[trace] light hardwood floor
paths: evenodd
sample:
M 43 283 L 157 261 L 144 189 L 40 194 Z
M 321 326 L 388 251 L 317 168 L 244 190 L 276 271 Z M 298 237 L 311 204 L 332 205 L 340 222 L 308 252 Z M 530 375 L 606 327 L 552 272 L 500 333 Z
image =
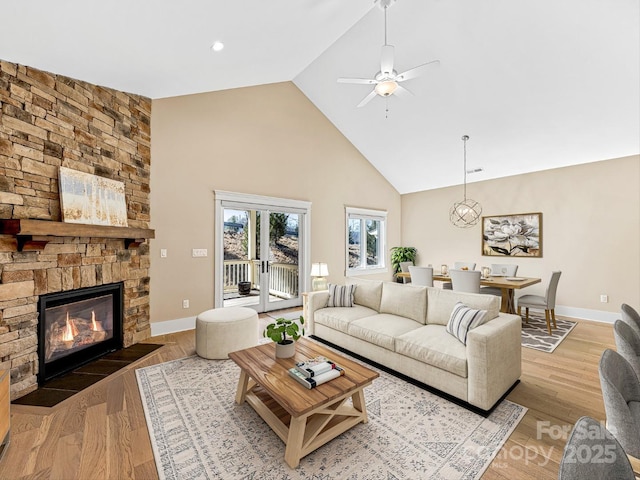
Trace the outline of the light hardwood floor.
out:
M 51 409 L 11 405 L 12 434 L 10 447 L 0 465 L 0 479 L 158 479 L 136 379 L 133 369 L 195 354 L 194 330 L 153 338 L 148 341 L 166 345 L 141 361 Z M 529 411 L 485 473 L 483 479 L 556 479 L 566 436 L 577 419 L 585 414 L 603 421 L 604 410 L 598 374 L 599 357 L 605 348 L 614 348 L 612 325 L 585 321 L 580 322 L 552 355 L 523 347 L 523 372 L 520 383 L 508 396 L 509 400 L 528 407 Z M 230 392 L 231 400 L 236 392 Z

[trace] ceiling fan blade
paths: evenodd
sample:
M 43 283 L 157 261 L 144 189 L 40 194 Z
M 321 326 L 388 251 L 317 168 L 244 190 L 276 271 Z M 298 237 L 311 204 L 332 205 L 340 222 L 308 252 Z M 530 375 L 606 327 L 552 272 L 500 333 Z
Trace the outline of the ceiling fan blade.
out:
M 373 90 L 356 106 L 359 108 L 367 104 L 372 98 L 376 96 L 376 92 L 377 91 Z
M 405 97 L 414 96 L 412 92 L 405 88 L 398 84 L 394 92 L 394 95 L 397 95 L 401 97 Z
M 355 78 L 338 78 L 337 81 L 339 83 L 361 84 L 365 84 L 372 85 L 377 84 L 377 81 L 373 79 Z
M 385 76 L 389 76 L 392 74 L 394 65 L 394 46 L 390 45 L 383 45 L 381 53 L 381 73 Z
M 439 63 L 439 60 L 434 60 L 421 65 L 415 67 L 402 73 L 397 75 L 394 79 L 398 82 L 405 81 L 414 78 L 423 74 L 427 66 L 432 64 Z

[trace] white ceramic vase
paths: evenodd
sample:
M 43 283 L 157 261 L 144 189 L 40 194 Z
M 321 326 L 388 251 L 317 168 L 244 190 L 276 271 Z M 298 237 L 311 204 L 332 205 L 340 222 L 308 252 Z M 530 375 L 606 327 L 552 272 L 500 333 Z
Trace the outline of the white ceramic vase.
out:
M 292 358 L 295 354 L 295 341 L 288 339 L 283 343 L 276 343 L 276 358 Z

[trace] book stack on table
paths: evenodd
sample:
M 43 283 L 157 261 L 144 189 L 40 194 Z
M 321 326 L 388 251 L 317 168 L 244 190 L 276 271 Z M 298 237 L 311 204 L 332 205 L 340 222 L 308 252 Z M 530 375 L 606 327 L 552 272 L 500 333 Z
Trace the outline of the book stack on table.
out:
M 327 382 L 345 374 L 344 369 L 325 357 L 315 357 L 317 358 L 307 360 L 303 362 L 297 362 L 295 367 L 289 369 L 289 375 L 307 388 L 310 389 Z

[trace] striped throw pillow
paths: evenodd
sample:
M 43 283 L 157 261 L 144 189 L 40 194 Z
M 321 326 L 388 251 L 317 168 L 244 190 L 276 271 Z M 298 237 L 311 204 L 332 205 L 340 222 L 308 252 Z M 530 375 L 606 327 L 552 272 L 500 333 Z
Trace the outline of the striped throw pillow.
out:
M 328 307 L 353 307 L 354 294 L 356 285 L 344 285 L 344 286 L 329 284 L 328 287 L 329 292 Z
M 457 302 L 454 307 L 446 327 L 446 331 L 455 337 L 465 345 L 468 332 L 472 329 L 477 327 L 485 323 L 487 314 L 487 310 L 478 310 L 468 307 L 461 302 Z

